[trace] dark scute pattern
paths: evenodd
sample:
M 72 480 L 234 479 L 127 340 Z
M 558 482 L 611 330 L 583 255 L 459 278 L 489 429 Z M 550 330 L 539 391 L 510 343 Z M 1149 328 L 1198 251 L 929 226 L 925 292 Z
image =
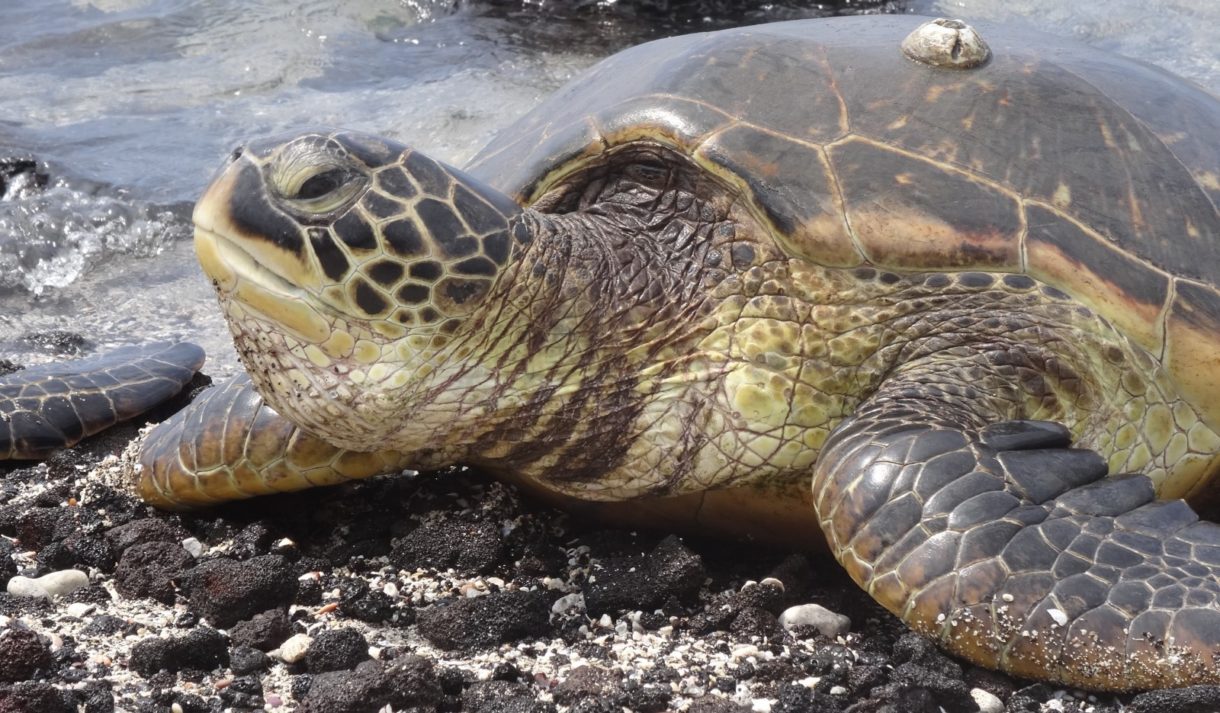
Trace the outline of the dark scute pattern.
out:
M 782 233 L 791 234 L 801 222 L 811 221 L 820 215 L 840 212 L 835 200 L 836 189 L 816 149 L 749 127 L 734 127 L 715 137 L 700 149 L 715 163 L 724 167 L 746 182 L 754 198 L 766 212 L 768 217 Z
M 405 200 L 413 197 L 417 194 L 417 190 L 403 171 L 396 166 L 384 169 L 376 174 L 377 185 L 387 194 Z
M 1001 268 L 1017 266 L 1022 223 L 1020 209 L 1014 197 L 983 183 L 947 175 L 944 167 L 865 141 L 853 139 L 828 149 L 843 191 L 848 217 L 865 251 L 875 263 L 901 268 L 923 265 L 927 267 Z
M 375 263 L 368 268 L 367 273 L 371 279 L 384 286 L 391 286 L 396 283 L 403 275 L 404 269 L 401 263 L 389 260 L 383 260 Z
M 451 182 L 449 174 L 435 161 L 421 153 L 413 151 L 404 162 L 404 170 L 415 179 L 422 191 L 426 194 L 443 199 L 448 199 Z
M 375 235 L 372 229 L 362 217 L 354 211 L 350 211 L 334 223 L 333 230 L 343 242 L 351 248 L 363 250 L 374 250 L 377 246 Z
M 483 252 L 497 264 L 502 265 L 507 262 L 509 251 L 509 247 L 508 234 L 506 230 L 502 230 L 482 238 L 482 244 Z
M 399 301 L 404 304 L 411 305 L 417 305 L 428 301 L 431 291 L 429 286 L 411 283 L 403 286 L 398 290 L 397 295 Z
M 337 134 L 334 138 L 341 146 L 371 169 L 378 169 L 396 157 L 400 147 L 382 138 L 345 132 Z
M 381 226 L 382 233 L 392 251 L 400 256 L 409 257 L 423 254 L 425 248 L 422 237 L 414 221 L 408 217 Z
M 325 229 L 312 227 L 309 231 L 310 241 L 314 254 L 327 277 L 335 282 L 341 281 L 350 270 L 350 264 L 345 253 L 336 244 L 332 235 Z
M 995 279 L 993 275 L 987 273 L 973 272 L 963 272 L 958 277 L 958 283 L 964 287 L 979 289 L 980 288 L 990 288 L 994 283 Z
M 411 277 L 427 281 L 434 281 L 440 278 L 444 271 L 442 265 L 438 262 L 429 260 L 412 264 L 409 269 L 409 273 Z
M 504 229 L 507 225 L 507 217 L 495 209 L 460 183 L 455 187 L 453 203 L 455 207 L 472 231 L 477 234 L 485 234 Z
M 369 315 L 379 315 L 387 309 L 388 303 L 376 290 L 365 281 L 357 279 L 354 283 L 353 295 L 357 306 L 365 313 Z
M 406 211 L 405 205 L 394 200 L 389 199 L 374 191 L 367 191 L 362 199 L 363 205 L 368 212 L 375 217 L 381 219 L 390 218 L 401 215 Z
M 455 273 L 463 275 L 493 277 L 497 271 L 496 265 L 490 260 L 481 256 L 476 256 L 456 263 L 452 268 Z
M 268 201 L 264 182 L 258 168 L 249 164 L 240 170 L 234 184 L 229 207 L 229 217 L 233 224 L 246 238 L 265 240 L 283 249 L 299 255 L 304 247 L 300 225 L 279 210 Z
M 1008 274 L 1002 278 L 1003 283 L 1010 288 L 1022 290 L 1028 290 L 1034 288 L 1036 283 L 1033 279 L 1026 275 Z
M 432 199 L 423 199 L 416 205 L 416 212 L 423 224 L 425 230 L 441 249 L 447 257 L 463 257 L 474 253 L 478 248 L 477 240 L 468 235 L 465 228 L 451 209 L 446 203 Z
M 618 127 L 656 126 L 690 146 L 736 118 L 744 123 L 724 134 L 762 126 L 779 136 L 822 145 L 843 137 L 844 130 L 991 180 L 1026 199 L 1054 205 L 1063 186 L 1072 193 L 1065 209 L 1074 219 L 1099 231 L 1114 245 L 1172 274 L 1211 284 L 1220 284 L 1220 183 L 1208 176 L 1220 175 L 1220 103 L 1208 92 L 1147 65 L 1072 42 L 997 24 L 980 27 L 995 53 L 989 65 L 971 72 L 935 71 L 906 60 L 894 49 L 922 18 L 897 16 L 824 20 L 750 27 L 698 37 L 671 38 L 623 52 L 594 66 L 583 81 L 573 83 L 508 128 L 470 163 L 479 175 L 512 195 L 529 196 L 537 179 L 576 157 L 601 150 L 601 141 L 620 142 L 628 135 L 612 133 Z M 720 151 L 725 160 L 743 163 L 757 155 L 753 147 Z M 941 170 L 940 186 L 962 186 L 970 177 Z M 847 185 L 846 199 L 867 202 L 872 196 Z M 727 115 L 719 127 L 702 119 L 710 111 Z M 742 172 L 770 189 L 761 171 Z M 809 203 L 796 203 L 797 211 L 812 211 Z M 603 138 L 592 127 L 607 127 Z
M 477 298 L 486 292 L 489 286 L 488 282 L 483 280 L 448 279 L 439 286 L 442 292 L 453 304 L 462 305 L 473 299 Z

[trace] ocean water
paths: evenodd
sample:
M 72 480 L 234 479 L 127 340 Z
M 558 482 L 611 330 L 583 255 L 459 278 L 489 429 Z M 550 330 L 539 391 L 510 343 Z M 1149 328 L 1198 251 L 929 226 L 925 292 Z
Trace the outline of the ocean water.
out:
M 196 265 L 190 242 L 189 208 L 229 149 L 248 138 L 330 124 L 391 136 L 460 166 L 499 129 L 599 58 L 626 46 L 667 34 L 831 13 L 818 3 L 677 2 L 628 5 L 610 0 L 526 0 L 491 2 L 434 0 L 5 0 L 0 3 L 0 328 L 0 358 L 33 363 L 149 339 L 192 339 L 208 349 L 210 374 L 226 375 L 239 368 L 209 286 Z M 847 3 L 847 11 L 897 10 L 1023 24 L 1159 64 L 1220 94 L 1220 2 L 1202 0 L 911 0 L 904 2 Z

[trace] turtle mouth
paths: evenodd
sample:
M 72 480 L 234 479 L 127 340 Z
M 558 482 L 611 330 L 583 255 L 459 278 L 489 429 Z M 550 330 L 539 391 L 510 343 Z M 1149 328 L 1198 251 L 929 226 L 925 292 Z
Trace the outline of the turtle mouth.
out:
M 317 344 L 326 341 L 333 332 L 332 321 L 320 310 L 322 306 L 308 291 L 260 263 L 254 255 L 242 248 L 238 242 L 222 234 L 196 224 L 195 233 L 195 246 L 198 259 L 205 273 L 212 281 L 223 300 L 232 300 L 253 311 L 265 321 L 293 333 L 304 341 Z
M 266 290 L 280 294 L 285 297 L 302 298 L 306 295 L 305 290 L 258 261 L 250 252 L 242 248 L 238 242 L 222 234 L 196 224 L 194 237 L 197 256 L 205 273 L 228 293 L 234 291 L 240 283 L 248 281 Z

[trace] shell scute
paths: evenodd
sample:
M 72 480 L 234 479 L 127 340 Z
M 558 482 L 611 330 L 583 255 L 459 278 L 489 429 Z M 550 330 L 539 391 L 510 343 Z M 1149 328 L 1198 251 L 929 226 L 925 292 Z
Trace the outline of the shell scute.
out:
M 746 125 L 736 125 L 711 137 L 699 146 L 694 158 L 729 181 L 739 183 L 744 191 L 753 196 L 775 229 L 778 238 L 789 253 L 832 266 L 852 266 L 861 264 L 863 257 L 852 241 L 843 210 L 840 190 L 824 152 L 816 146 L 800 143 L 779 135 Z
M 897 269 L 984 269 L 1012 272 L 1020 268 L 1020 237 L 1024 227 L 1018 197 L 993 184 L 950 170 L 939 164 L 865 139 L 853 138 L 830 147 L 828 151 L 843 192 L 847 215 L 861 248 L 872 264 Z
M 1162 334 L 1159 319 L 1170 291 L 1170 277 L 1135 258 L 1098 234 L 1071 220 L 1058 211 L 1045 206 L 1031 204 L 1026 206 L 1029 229 L 1026 238 L 1027 269 L 1030 275 L 1046 283 L 1059 285 L 1072 284 L 1074 296 L 1104 315 L 1142 346 L 1157 354 L 1161 350 Z

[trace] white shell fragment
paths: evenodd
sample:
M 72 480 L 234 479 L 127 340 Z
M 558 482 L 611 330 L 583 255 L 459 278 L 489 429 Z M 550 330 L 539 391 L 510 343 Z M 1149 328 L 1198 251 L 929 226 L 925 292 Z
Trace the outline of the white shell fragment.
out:
M 959 69 L 969 69 L 981 66 L 987 62 L 991 55 L 990 48 L 974 28 L 959 20 L 939 18 L 923 23 L 905 38 L 901 46 L 903 53 L 909 58 L 917 62 L 938 68 Z
M 273 656 L 278 654 L 278 658 L 286 663 L 295 663 L 300 661 L 304 658 L 309 646 L 312 642 L 312 637 L 305 634 L 295 634 L 281 644 L 278 650 L 271 652 Z
M 65 595 L 89 585 L 89 578 L 87 574 L 78 570 L 70 569 L 50 573 L 34 579 L 18 576 L 12 577 L 7 586 L 7 592 L 12 595 L 17 596 L 54 599 Z
M 834 638 L 847 633 L 850 629 L 851 623 L 848 617 L 829 610 L 817 604 L 810 603 L 791 607 L 785 610 L 779 617 L 779 623 L 787 630 L 792 630 L 798 627 L 813 627 L 821 634 L 829 638 Z

